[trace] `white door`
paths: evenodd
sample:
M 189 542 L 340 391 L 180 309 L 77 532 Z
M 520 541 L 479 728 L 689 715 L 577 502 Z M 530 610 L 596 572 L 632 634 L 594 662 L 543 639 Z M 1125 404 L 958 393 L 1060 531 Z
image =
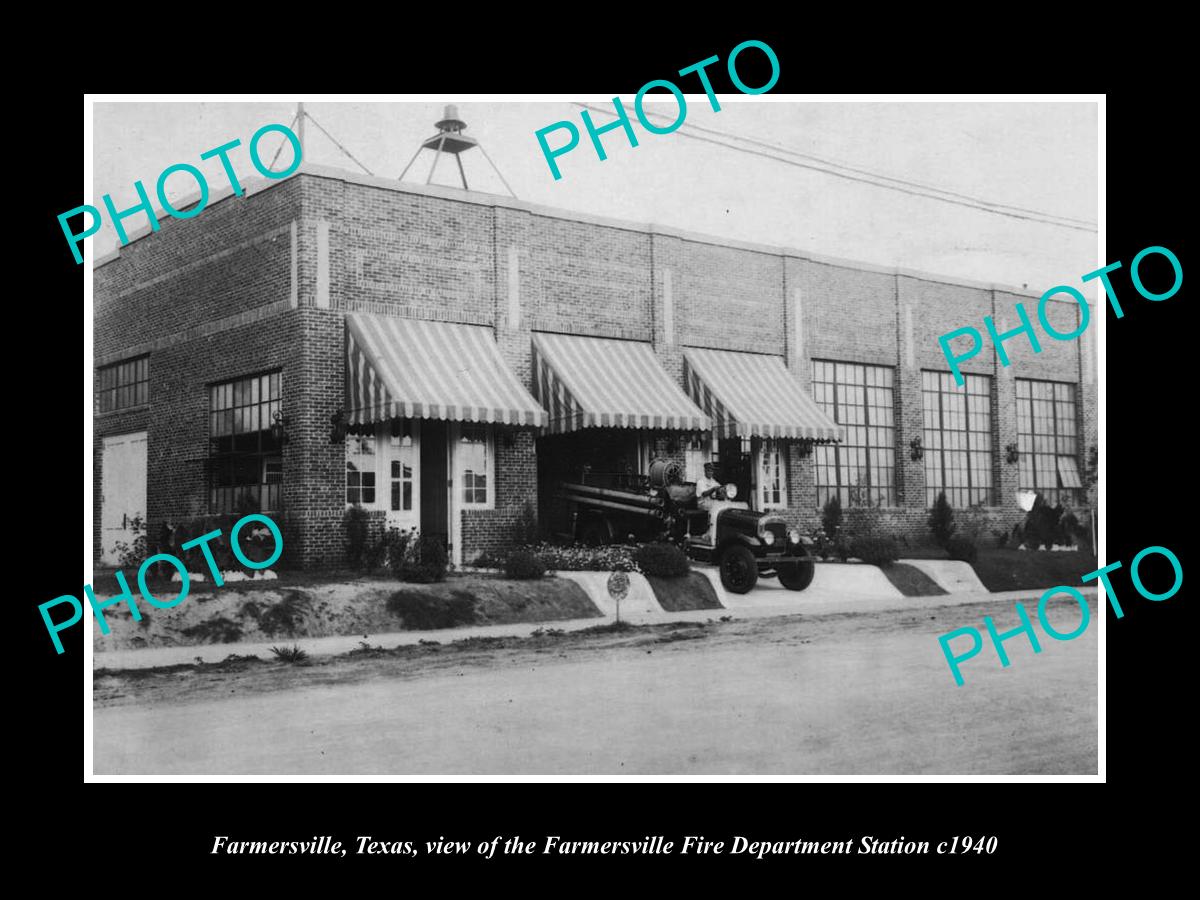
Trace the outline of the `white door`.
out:
M 384 430 L 382 454 L 383 470 L 380 474 L 383 487 L 382 501 L 387 512 L 387 526 L 407 530 L 420 527 L 420 421 L 406 423 L 408 433 L 398 436 L 392 435 L 389 429 Z
M 136 536 L 131 525 L 133 519 L 146 517 L 147 476 L 147 432 L 103 437 L 101 477 L 102 481 L 101 514 L 102 536 L 102 564 L 118 566 L 120 553 L 116 545 L 121 542 L 132 546 Z

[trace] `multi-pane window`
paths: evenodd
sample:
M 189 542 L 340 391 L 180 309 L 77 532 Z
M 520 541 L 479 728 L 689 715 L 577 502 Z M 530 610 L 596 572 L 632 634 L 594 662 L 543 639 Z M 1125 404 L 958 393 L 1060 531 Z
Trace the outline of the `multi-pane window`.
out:
M 785 443 L 768 439 L 762 443 L 759 452 L 759 474 L 758 478 L 759 510 L 787 507 L 787 495 L 785 465 Z
M 142 405 L 148 402 L 148 355 L 103 367 L 98 370 L 99 382 L 99 405 L 101 413 Z
M 923 433 L 926 503 L 931 507 L 943 489 L 951 506 L 959 508 L 993 504 L 993 445 L 991 411 L 991 380 L 989 376 L 965 375 L 965 384 L 959 388 L 949 372 L 922 371 L 924 429 Z
M 1019 489 L 1040 492 L 1050 505 L 1079 503 L 1082 484 L 1077 467 L 1078 451 L 1076 385 L 1069 383 L 1016 379 L 1019 463 Z
M 389 439 L 391 451 L 390 470 L 390 509 L 395 512 L 407 512 L 413 510 L 414 474 L 414 457 L 411 438 L 393 435 Z
M 373 505 L 376 501 L 376 440 L 373 434 L 365 435 L 348 435 L 346 439 L 346 503 L 351 504 Z
M 818 505 L 822 505 L 833 496 L 839 496 L 843 506 L 895 506 L 895 476 L 894 369 L 887 367 L 815 360 L 813 364 L 813 394 L 823 411 L 844 427 L 846 438 L 841 444 L 814 446 L 814 456 Z
M 281 375 L 278 371 L 210 386 L 209 410 L 210 420 L 210 509 L 218 513 L 279 510 L 283 475 L 281 443 L 272 427 L 281 411 Z
M 461 431 L 461 437 L 457 449 L 459 466 L 461 473 L 461 504 L 466 505 L 488 505 L 489 442 L 486 426 L 472 424 L 463 424 Z
M 700 438 L 694 437 L 689 439 L 684 449 L 685 459 L 685 468 L 684 481 L 689 482 L 696 482 L 703 473 L 703 465 L 709 461 L 709 451 L 707 443 Z

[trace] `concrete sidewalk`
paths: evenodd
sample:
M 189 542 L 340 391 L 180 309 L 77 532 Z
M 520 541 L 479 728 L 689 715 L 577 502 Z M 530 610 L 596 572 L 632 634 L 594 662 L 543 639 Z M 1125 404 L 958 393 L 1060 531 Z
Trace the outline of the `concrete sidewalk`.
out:
M 271 646 L 298 646 L 311 656 L 338 655 L 360 648 L 364 641 L 373 648 L 390 649 L 423 641 L 446 643 L 472 638 L 505 637 L 527 637 L 539 629 L 573 631 L 613 622 L 611 615 L 593 618 L 535 623 L 466 627 L 424 631 L 410 631 L 381 634 L 282 639 L 264 643 L 241 643 L 152 648 L 94 653 L 93 669 L 122 669 L 145 668 L 184 664 L 220 662 L 232 653 L 272 659 Z M 751 595 L 728 595 L 718 589 L 718 597 L 728 608 L 674 612 L 622 609 L 621 619 L 636 624 L 661 624 L 671 622 L 702 622 L 728 616 L 738 619 L 799 615 L 816 616 L 881 612 L 889 610 L 922 610 L 991 602 L 1005 605 L 1021 599 L 1030 612 L 1043 590 L 1000 592 L 964 592 L 928 597 L 885 597 L 845 594 L 836 598 L 806 597 L 807 592 L 793 593 L 766 579 Z M 1090 599 L 1096 598 L 1096 587 L 1082 587 L 1081 592 Z M 954 627 L 980 623 L 963 622 Z

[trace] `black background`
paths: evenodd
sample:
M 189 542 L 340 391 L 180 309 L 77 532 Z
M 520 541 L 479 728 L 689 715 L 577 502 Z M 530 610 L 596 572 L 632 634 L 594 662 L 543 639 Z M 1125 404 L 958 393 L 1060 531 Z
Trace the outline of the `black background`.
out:
M 21 668 L 9 673 L 9 687 L 27 709 L 6 737 L 26 758 L 9 770 L 21 785 L 20 842 L 31 855 L 62 853 L 65 834 L 80 836 L 89 855 L 104 847 L 104 867 L 178 866 L 189 886 L 237 877 L 320 878 L 349 887 L 359 875 L 401 876 L 421 871 L 446 889 L 490 872 L 517 874 L 510 884 L 564 891 L 584 882 L 559 881 L 557 876 L 640 873 L 692 880 L 719 870 L 777 878 L 817 871 L 849 878 L 914 871 L 945 878 L 952 872 L 988 869 L 1017 889 L 1026 865 L 1083 859 L 1115 840 L 1124 854 L 1149 854 L 1157 833 L 1154 805 L 1177 794 L 1190 709 L 1184 671 L 1191 637 L 1185 617 L 1187 586 L 1167 602 L 1152 603 L 1136 596 L 1126 575 L 1129 559 L 1148 544 L 1169 546 L 1190 572 L 1182 518 L 1194 501 L 1190 330 L 1185 320 L 1187 286 L 1169 301 L 1150 303 L 1134 293 L 1128 263 L 1146 245 L 1169 246 L 1188 270 L 1182 221 L 1191 147 L 1178 131 L 1182 104 L 1156 59 L 1101 71 L 1083 66 L 1100 52 L 1082 33 L 1058 32 L 1047 21 L 1008 44 L 1000 34 L 961 50 L 959 41 L 884 39 L 812 27 L 724 26 L 702 36 L 624 26 L 582 32 L 571 27 L 518 48 L 507 38 L 470 39 L 459 30 L 431 31 L 350 40 L 336 28 L 327 35 L 259 34 L 254 46 L 213 41 L 197 65 L 103 71 L 88 84 L 97 91 L 458 92 L 599 92 L 629 100 L 641 85 L 754 37 L 772 45 L 783 73 L 771 93 L 854 91 L 1002 92 L 1107 91 L 1107 260 L 1125 263 L 1113 279 L 1127 315 L 1107 318 L 1106 557 L 1127 565 L 1112 578 L 1127 615 L 1107 615 L 1106 787 L 1050 783 L 744 784 L 83 784 L 81 730 L 86 688 L 82 666 L 83 627 L 63 634 L 67 653 L 56 656 L 35 607 L 58 594 L 79 594 L 80 448 L 75 428 L 83 369 L 78 331 L 84 267 L 75 265 L 54 217 L 84 202 L 79 172 L 84 104 L 75 85 L 48 87 L 20 111 L 33 140 L 20 167 L 18 233 L 10 232 L 9 429 L 11 503 L 6 541 L 11 611 L 25 641 Z M 299 840 L 329 833 L 349 845 L 357 834 L 397 840 L 489 840 L 498 834 L 571 839 L 634 839 L 647 835 L 826 840 L 862 835 L 936 841 L 958 835 L 999 836 L 999 851 L 990 857 L 783 857 L 547 858 L 237 857 L 208 855 L 214 833 L 238 839 Z M 763 84 L 752 50 L 738 60 L 745 83 Z M 718 93 L 733 92 L 720 64 L 709 70 Z M 1142 570 L 1148 587 L 1163 589 L 1154 573 L 1158 559 Z M 1047 47 L 1057 47 L 1070 63 L 1049 65 Z

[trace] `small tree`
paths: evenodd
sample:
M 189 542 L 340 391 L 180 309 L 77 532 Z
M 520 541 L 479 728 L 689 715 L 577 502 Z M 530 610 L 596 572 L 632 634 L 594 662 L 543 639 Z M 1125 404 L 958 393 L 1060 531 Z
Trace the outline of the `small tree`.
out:
M 928 524 L 935 543 L 942 548 L 947 548 L 956 530 L 956 525 L 954 521 L 954 513 L 944 491 L 940 491 L 929 516 Z
M 822 527 L 826 537 L 830 542 L 835 544 L 842 535 L 843 512 L 839 496 L 835 494 L 825 504 L 822 511 Z
M 536 544 L 539 537 L 539 529 L 536 510 L 532 501 L 527 500 L 524 504 L 515 521 L 514 535 L 519 546 L 527 546 Z
M 345 537 L 346 558 L 349 565 L 355 568 L 360 568 L 364 563 L 364 557 L 368 548 L 369 522 L 369 516 L 367 512 L 362 506 L 356 504 L 346 509 L 343 518 L 343 526 Z

